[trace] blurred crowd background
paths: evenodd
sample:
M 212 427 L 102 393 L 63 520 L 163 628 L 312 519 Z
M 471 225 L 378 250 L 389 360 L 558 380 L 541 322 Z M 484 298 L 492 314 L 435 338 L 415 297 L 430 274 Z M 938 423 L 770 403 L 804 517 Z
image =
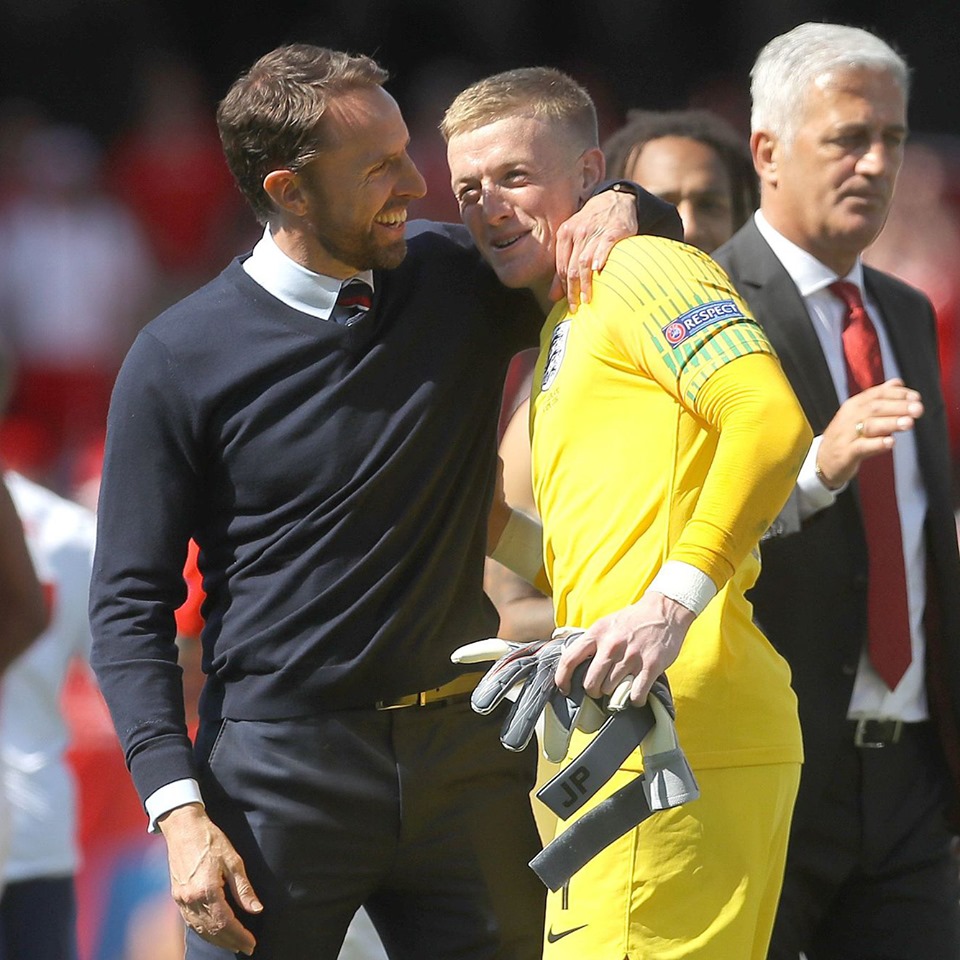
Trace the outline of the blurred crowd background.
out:
M 598 104 L 603 138 L 617 129 L 629 108 L 708 107 L 748 134 L 748 69 L 757 51 L 769 38 L 805 20 L 825 19 L 870 27 L 902 51 L 915 72 L 910 120 L 913 132 L 890 220 L 867 258 L 924 290 L 934 302 L 940 322 L 942 367 L 955 461 L 960 448 L 960 8 L 956 0 L 814 2 L 810 0 L 727 0 L 707 8 L 677 0 L 328 0 L 256 6 L 215 0 L 0 0 L 0 345 L 12 375 L 3 384 L 0 454 L 3 464 L 95 510 L 105 414 L 113 379 L 134 334 L 149 318 L 220 271 L 231 257 L 250 248 L 259 232 L 222 160 L 213 117 L 216 104 L 236 74 L 278 43 L 304 41 L 371 54 L 392 72 L 389 88 L 402 106 L 412 137 L 412 153 L 430 188 L 412 214 L 456 220 L 437 123 L 455 93 L 480 76 L 513 66 L 549 64 L 569 71 L 589 89 Z M 178 955 L 179 936 L 159 839 L 148 835 L 101 700 L 82 666 L 70 675 L 63 700 L 73 739 L 70 758 L 80 783 L 80 960 L 166 960 Z M 199 621 L 195 607 L 183 620 L 185 656 L 194 662 Z

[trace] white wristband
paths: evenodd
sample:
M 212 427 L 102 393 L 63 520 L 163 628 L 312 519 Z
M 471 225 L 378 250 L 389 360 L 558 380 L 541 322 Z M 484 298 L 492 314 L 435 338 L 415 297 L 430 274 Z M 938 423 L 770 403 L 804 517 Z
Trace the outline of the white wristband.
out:
M 655 576 L 648 589 L 656 591 L 677 602 L 698 615 L 703 612 L 709 601 L 717 594 L 717 587 L 709 577 L 693 565 L 680 561 L 667 560 Z
M 512 508 L 510 516 L 492 553 L 491 558 L 504 565 L 532 585 L 543 568 L 542 528 L 537 520 L 518 510 Z

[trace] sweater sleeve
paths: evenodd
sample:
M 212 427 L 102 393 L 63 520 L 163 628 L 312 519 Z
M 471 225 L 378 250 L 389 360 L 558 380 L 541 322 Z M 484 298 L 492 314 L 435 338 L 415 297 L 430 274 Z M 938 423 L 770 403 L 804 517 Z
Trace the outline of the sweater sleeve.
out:
M 191 744 L 185 726 L 181 671 L 177 663 L 175 611 L 185 599 L 184 562 L 193 525 L 197 471 L 191 438 L 191 413 L 167 350 L 148 333 L 141 333 L 121 368 L 111 401 L 97 521 L 97 542 L 90 591 L 90 616 L 93 639 L 91 663 L 109 708 L 135 784 L 142 800 L 168 782 L 195 776 Z

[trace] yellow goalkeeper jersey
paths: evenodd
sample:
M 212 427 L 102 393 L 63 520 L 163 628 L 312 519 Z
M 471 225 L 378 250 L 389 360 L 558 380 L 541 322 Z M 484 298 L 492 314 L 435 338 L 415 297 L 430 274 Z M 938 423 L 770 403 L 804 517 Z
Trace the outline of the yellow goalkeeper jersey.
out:
M 802 760 L 799 725 L 788 665 L 755 626 L 746 593 L 757 579 L 760 562 L 757 541 L 792 489 L 802 455 L 797 456 L 797 416 L 809 432 L 771 346 L 721 268 L 705 254 L 691 246 L 656 237 L 636 237 L 618 243 L 602 272 L 595 276 L 592 302 L 571 315 L 561 301 L 546 320 L 532 390 L 531 425 L 534 494 L 543 524 L 545 561 L 559 625 L 589 627 L 595 620 L 638 600 L 666 559 L 683 560 L 707 574 L 720 590 L 692 625 L 677 660 L 667 672 L 677 706 L 677 730 L 685 753 L 695 768 Z M 782 398 L 783 422 L 751 422 L 750 401 L 741 397 L 740 385 L 749 386 L 751 397 Z M 788 434 L 792 447 L 778 460 L 778 434 Z M 641 761 L 638 751 L 627 766 Z

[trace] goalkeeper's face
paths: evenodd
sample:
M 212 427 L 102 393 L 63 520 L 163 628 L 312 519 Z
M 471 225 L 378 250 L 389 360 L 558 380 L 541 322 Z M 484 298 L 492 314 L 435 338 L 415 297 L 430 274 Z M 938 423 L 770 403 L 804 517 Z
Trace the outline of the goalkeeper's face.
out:
M 509 116 L 450 137 L 447 153 L 453 191 L 463 220 L 479 250 L 507 287 L 531 289 L 546 308 L 550 306 L 549 292 L 556 269 L 555 254 L 558 227 L 575 212 L 594 185 L 586 158 L 589 151 L 579 153 L 562 127 L 552 121 L 526 116 Z

